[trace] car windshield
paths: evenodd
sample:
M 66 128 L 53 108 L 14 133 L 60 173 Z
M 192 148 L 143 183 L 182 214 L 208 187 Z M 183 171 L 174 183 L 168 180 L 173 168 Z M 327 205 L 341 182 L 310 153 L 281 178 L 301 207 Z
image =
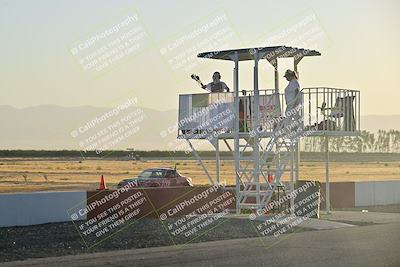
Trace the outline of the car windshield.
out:
M 140 179 L 141 178 L 163 178 L 164 176 L 164 171 L 162 170 L 146 170 L 139 174 Z

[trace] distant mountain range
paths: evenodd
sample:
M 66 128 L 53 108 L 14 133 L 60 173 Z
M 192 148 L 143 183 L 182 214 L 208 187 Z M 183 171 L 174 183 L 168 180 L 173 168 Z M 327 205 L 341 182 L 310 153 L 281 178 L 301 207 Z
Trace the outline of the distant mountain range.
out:
M 2 105 L 0 109 L 0 149 L 74 149 L 81 150 L 91 144 L 103 138 L 103 144 L 109 145 L 109 149 L 120 149 L 131 148 L 143 150 L 171 150 L 171 144 L 176 138 L 176 131 L 173 127 L 177 124 L 178 110 L 160 111 L 141 107 L 139 114 L 136 107 L 131 107 L 119 112 L 119 115 L 110 115 L 112 110 L 108 108 L 86 106 L 72 107 L 65 107 L 54 105 L 42 105 L 20 109 L 10 106 Z M 361 125 L 364 130 L 375 132 L 379 129 L 400 129 L 400 115 L 368 115 L 362 117 Z M 131 127 L 121 132 L 120 126 L 127 124 L 131 122 Z M 143 117 L 134 121 L 141 113 Z M 119 129 L 119 133 L 112 135 Z M 133 112 L 135 116 L 130 116 Z
M 0 149 L 70 149 L 83 150 L 88 145 L 93 144 L 101 138 L 108 139 L 104 144 L 108 144 L 110 149 L 121 149 L 130 148 L 146 150 L 166 150 L 169 142 L 176 139 L 176 134 L 168 134 L 165 138 L 161 138 L 160 132 L 176 124 L 177 120 L 177 111 L 159 111 L 145 108 L 141 109 L 141 114 L 128 117 L 131 112 L 138 113 L 136 108 L 131 107 L 122 111 L 117 115 L 113 116 L 109 116 L 112 109 L 87 106 L 71 107 L 64 107 L 53 105 L 41 105 L 21 109 L 8 106 L 0 106 L 0 120 L 1 124 L 0 137 Z M 117 123 L 122 120 L 121 125 L 125 125 L 131 122 L 133 126 L 121 133 L 114 135 L 114 132 L 120 128 Z M 141 121 L 132 122 L 142 114 L 145 116 Z M 124 134 L 132 130 L 134 132 L 125 138 Z M 73 137 L 71 133 L 75 131 L 79 133 L 77 137 Z M 91 137 L 92 142 L 85 142 Z M 101 136 L 92 141 L 96 135 Z M 79 129 L 86 132 L 80 134 Z M 118 141 L 114 143 L 110 142 L 117 139 Z M 83 147 L 79 144 L 83 142 Z

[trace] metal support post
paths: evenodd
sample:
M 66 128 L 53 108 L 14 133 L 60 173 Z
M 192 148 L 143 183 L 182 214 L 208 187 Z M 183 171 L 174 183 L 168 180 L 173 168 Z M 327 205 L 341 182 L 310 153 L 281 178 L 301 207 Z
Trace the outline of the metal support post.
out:
M 293 145 L 292 144 L 290 145 L 291 149 L 290 167 L 290 186 L 292 195 L 291 193 L 290 196 L 291 194 L 290 203 L 290 214 L 294 214 L 294 193 L 293 195 L 294 189 L 294 169 L 295 153 Z
M 211 177 L 202 161 L 200 156 L 198 154 L 196 150 L 192 144 L 189 139 L 185 139 L 188 143 L 190 147 L 191 148 L 194 155 L 198 161 L 202 168 L 208 178 L 211 185 L 215 184 L 214 183 L 214 182 Z
M 330 190 L 329 171 L 329 137 L 327 136 L 325 136 L 325 155 L 326 161 L 325 165 L 326 169 L 326 188 L 325 192 L 326 204 L 326 213 L 329 214 L 331 213 L 330 208 Z
M 299 138 L 297 143 L 296 146 L 296 164 L 295 181 L 298 181 L 299 179 L 300 158 L 300 144 L 301 138 Z M 301 60 L 302 60 L 303 56 L 304 55 L 300 55 L 294 58 L 294 71 L 299 75 L 298 69 L 298 65 Z
M 275 86 L 275 93 L 278 94 L 279 94 L 279 79 L 278 62 L 276 58 L 275 60 L 270 63 L 274 66 L 274 76 L 275 84 L 274 82 Z
M 233 80 L 234 86 L 234 110 L 235 118 L 234 116 L 235 121 L 234 128 L 234 153 L 236 184 L 236 213 L 240 215 L 240 189 L 241 183 L 239 174 L 240 164 L 239 159 L 240 155 L 239 146 L 239 119 L 240 121 L 239 114 L 239 63 L 238 52 L 235 52 L 233 60 L 235 65 L 233 74 L 234 78 Z
M 299 138 L 296 145 L 295 158 L 296 167 L 295 168 L 295 181 L 297 182 L 299 180 L 299 176 L 300 160 L 300 143 L 301 139 L 299 136 Z
M 254 56 L 254 103 L 253 107 L 254 121 L 253 132 L 254 130 L 253 147 L 253 180 L 256 184 L 256 201 L 257 207 L 260 207 L 260 159 L 259 144 L 260 140 L 259 135 L 260 128 L 259 99 L 258 75 L 258 69 L 259 55 L 257 50 Z
M 219 140 L 217 137 L 215 141 L 216 157 L 216 184 L 219 185 L 220 185 L 220 159 L 219 144 Z

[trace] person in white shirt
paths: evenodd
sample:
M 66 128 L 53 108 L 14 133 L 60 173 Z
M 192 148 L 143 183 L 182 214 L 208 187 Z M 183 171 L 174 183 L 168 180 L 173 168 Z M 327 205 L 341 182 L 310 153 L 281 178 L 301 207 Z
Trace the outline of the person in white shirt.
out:
M 202 85 L 202 88 L 212 93 L 220 92 L 224 92 L 226 89 L 226 93 L 230 91 L 227 85 L 222 81 L 220 81 L 221 77 L 220 73 L 215 71 L 212 77 L 213 81 L 209 83 L 206 85 Z
M 291 70 L 287 70 L 284 76 L 289 83 L 285 89 L 284 93 L 285 93 L 286 108 L 285 113 L 285 117 L 289 119 L 284 122 L 285 127 L 290 127 L 291 131 L 297 131 L 301 118 L 299 105 L 301 104 L 302 100 L 300 90 L 300 85 L 298 81 L 298 76 L 296 72 Z
M 298 77 L 296 72 L 293 71 L 288 69 L 285 73 L 285 75 L 284 76 L 289 83 L 285 89 L 284 94 L 285 94 L 286 108 L 286 113 L 290 110 L 296 107 L 300 104 L 301 101 L 299 93 L 300 91 L 300 85 L 298 81 Z

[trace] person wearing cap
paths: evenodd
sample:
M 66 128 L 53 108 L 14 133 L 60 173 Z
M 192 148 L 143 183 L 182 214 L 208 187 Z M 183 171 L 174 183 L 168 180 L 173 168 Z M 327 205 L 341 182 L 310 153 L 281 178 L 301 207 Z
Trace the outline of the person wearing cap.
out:
M 228 92 L 230 91 L 228 87 L 224 82 L 220 80 L 221 78 L 221 76 L 219 72 L 214 72 L 212 79 L 214 80 L 206 85 L 202 85 L 202 88 L 212 93 L 223 92 L 226 90 L 226 92 Z
M 300 104 L 300 98 L 299 94 L 300 90 L 300 85 L 298 81 L 298 76 L 296 72 L 288 69 L 286 71 L 284 76 L 289 83 L 285 89 L 284 94 L 285 94 L 286 108 L 286 113 L 290 110 L 296 107 Z

